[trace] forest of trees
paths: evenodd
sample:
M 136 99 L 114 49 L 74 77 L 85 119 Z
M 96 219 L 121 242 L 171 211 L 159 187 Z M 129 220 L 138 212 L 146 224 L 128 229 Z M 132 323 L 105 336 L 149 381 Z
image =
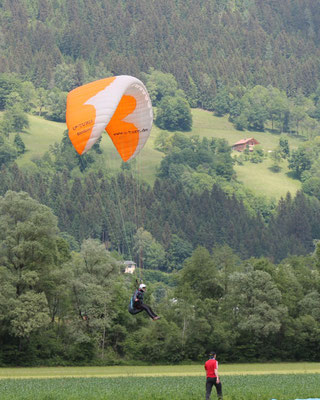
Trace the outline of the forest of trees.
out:
M 0 310 L 0 364 L 5 365 L 51 365 L 128 363 L 139 360 L 145 362 L 166 362 L 197 361 L 212 347 L 219 349 L 220 359 L 231 361 L 242 361 L 244 352 L 247 360 L 319 360 L 320 258 L 316 239 L 320 237 L 320 200 L 302 193 L 282 199 L 274 211 L 269 203 L 261 204 L 257 198 L 239 198 L 239 190 L 230 195 L 223 191 L 223 184 L 232 185 L 233 168 L 229 148 L 223 140 L 209 140 L 174 134 L 159 169 L 158 177 L 153 187 L 138 181 L 134 171 L 125 170 L 117 175 L 96 168 L 101 153 L 98 146 L 86 160 L 77 156 L 66 136 L 31 169 L 21 169 L 13 162 L 3 164 L 0 176 L 0 283 L 1 287 Z M 128 302 L 133 291 L 136 276 L 148 284 L 148 300 L 162 317 L 157 326 L 149 324 L 146 316 L 131 317 L 127 311 Z M 137 276 L 123 274 L 125 259 L 134 259 L 140 267 Z M 198 174 L 204 176 L 206 184 L 199 186 Z M 209 177 L 213 180 L 209 191 L 207 183 Z M 72 170 L 78 170 L 78 176 L 72 177 Z
M 143 363 L 175 363 L 201 360 L 206 351 L 215 348 L 223 361 L 302 360 L 319 361 L 320 347 L 320 144 L 319 137 L 320 105 L 320 4 L 312 0 L 197 0 L 181 1 L 25 0 L 0 0 L 0 365 L 65 365 Z M 22 134 L 29 126 L 28 113 L 64 123 L 67 91 L 92 80 L 120 74 L 133 74 L 145 82 L 155 109 L 155 123 L 160 130 L 154 145 L 163 155 L 154 184 L 150 185 L 142 181 L 133 162 L 123 164 L 118 172 L 105 169 L 104 154 L 98 142 L 87 155 L 79 157 L 66 134 L 42 156 L 32 160 L 29 166 L 19 167 L 19 158 L 26 150 Z M 285 159 L 293 176 L 302 182 L 302 189 L 294 195 L 288 194 L 277 203 L 255 195 L 238 182 L 234 165 L 245 161 L 262 162 L 265 156 L 261 148 L 235 157 L 225 139 L 209 139 L 190 134 L 193 125 L 191 107 L 199 107 L 228 118 L 238 130 L 256 130 L 279 134 L 279 145 L 272 153 L 274 171 Z M 151 324 L 146 315 L 130 316 L 127 310 L 137 277 L 148 285 L 147 300 L 162 318 Z M 124 260 L 134 260 L 140 268 L 133 276 L 124 273 Z M 300 140 L 298 147 L 292 150 L 281 132 Z
M 0 72 L 18 72 L 37 87 L 70 90 L 70 85 L 77 86 L 88 79 L 105 77 L 111 73 L 116 75 L 127 74 L 142 78 L 142 74 L 154 68 L 174 75 L 180 88 L 184 90 L 192 107 L 213 109 L 213 97 L 221 84 L 231 88 L 251 87 L 258 85 L 275 87 L 293 97 L 300 88 L 304 95 L 309 95 L 315 91 L 319 80 L 320 6 L 317 1 L 305 0 L 262 1 L 258 0 L 199 0 L 180 1 L 160 0 L 154 3 L 148 0 L 136 1 L 71 0 L 67 1 L 19 0 L 15 1 L 3 0 L 0 4 Z
M 209 250 L 216 245 L 228 244 L 242 258 L 266 256 L 277 262 L 290 255 L 306 255 L 314 250 L 314 240 L 320 238 L 320 202 L 315 196 L 309 197 L 300 192 L 293 198 L 290 194 L 280 202 L 274 211 L 272 203 L 263 202 L 242 192 L 232 178 L 234 173 L 230 147 L 221 139 L 210 141 L 196 137 L 187 138 L 176 133 L 171 140 L 172 147 L 159 166 L 158 178 L 152 187 L 143 183 L 139 185 L 137 172 L 128 170 L 115 175 L 105 170 L 96 170 L 99 158 L 104 156 L 94 150 L 84 157 L 78 156 L 67 137 L 40 160 L 32 170 L 19 168 L 16 164 L 2 166 L 0 178 L 0 194 L 4 195 L 9 190 L 28 192 L 32 198 L 50 207 L 58 218 L 59 228 L 80 242 L 91 237 L 108 243 L 109 249 L 117 251 L 127 257 L 133 257 L 133 238 L 139 228 L 143 227 L 158 242 L 161 249 L 166 251 L 168 257 L 152 263 L 158 269 L 165 271 L 175 269 L 169 262 L 172 234 L 180 241 L 193 249 L 200 244 Z M 72 170 L 83 170 L 80 176 L 72 178 Z M 226 187 L 232 188 L 233 195 L 224 192 Z
M 145 269 L 142 276 L 148 281 L 148 301 L 161 316 L 160 321 L 150 323 L 146 315 L 130 316 L 126 308 L 134 287 L 134 276 L 123 274 L 124 267 L 118 256 L 107 251 L 99 240 L 85 239 L 78 250 L 71 252 L 66 235 L 57 228 L 57 219 L 49 208 L 41 204 L 23 192 L 8 191 L 0 200 L 0 258 L 1 262 L 0 273 L 0 365 L 24 365 L 117 364 L 141 361 L 149 363 L 162 362 L 198 361 L 211 348 L 218 348 L 221 361 L 279 360 L 318 360 L 320 347 L 320 261 L 319 246 L 312 256 L 290 256 L 277 265 L 265 258 L 251 258 L 243 262 L 229 246 L 214 246 L 210 252 L 202 246 L 196 247 L 179 272 L 168 274 Z

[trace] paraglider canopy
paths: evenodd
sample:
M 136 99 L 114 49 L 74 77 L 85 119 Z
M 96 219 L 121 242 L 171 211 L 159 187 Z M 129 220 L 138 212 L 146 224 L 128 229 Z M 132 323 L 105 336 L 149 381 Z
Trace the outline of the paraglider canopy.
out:
M 76 150 L 80 155 L 86 153 L 100 137 L 104 130 L 108 133 L 121 157 L 124 162 L 133 158 L 138 154 L 145 144 L 150 134 L 153 120 L 153 115 L 151 101 L 147 90 L 141 81 L 131 76 L 123 76 L 111 77 L 96 81 L 79 87 L 68 93 L 67 100 L 66 120 L 69 133 L 69 137 Z

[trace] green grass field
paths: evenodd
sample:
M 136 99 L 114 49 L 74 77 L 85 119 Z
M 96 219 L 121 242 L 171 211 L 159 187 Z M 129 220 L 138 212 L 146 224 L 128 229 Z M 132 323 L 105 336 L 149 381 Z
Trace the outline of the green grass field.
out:
M 193 121 L 193 128 L 191 134 L 196 134 L 202 137 L 217 137 L 226 139 L 230 145 L 242 139 L 254 137 L 261 145 L 265 151 L 271 150 L 278 146 L 280 137 L 287 138 L 291 148 L 295 148 L 299 145 L 300 141 L 298 138 L 290 136 L 286 134 L 281 134 L 266 132 L 239 131 L 235 129 L 232 123 L 228 121 L 228 117 L 216 117 L 211 112 L 199 109 L 192 109 Z
M 205 388 L 205 377 L 203 365 L 187 365 L 189 366 L 107 367 L 75 367 L 53 368 L 18 368 L 0 369 L 0 400 L 100 400 L 104 399 L 129 400 L 134 399 L 143 400 L 192 400 L 204 398 Z M 225 400 L 270 400 L 274 398 L 278 400 L 290 400 L 298 398 L 309 398 L 319 396 L 320 386 L 320 363 L 281 363 L 277 364 L 245 364 L 221 365 L 220 372 Z M 216 398 L 215 392 L 211 398 Z
M 203 365 L 193 364 L 194 365 L 152 366 L 115 366 L 93 367 L 63 367 L 19 368 L 0 368 L 0 379 L 13 378 L 55 378 L 78 377 L 102 377 L 155 376 L 203 376 L 204 371 Z M 221 364 L 219 368 L 221 376 L 230 375 L 244 375 L 275 374 L 295 374 L 320 373 L 320 363 L 254 363 L 250 364 Z
M 271 160 L 267 158 L 262 164 L 254 164 L 247 162 L 242 166 L 236 166 L 235 169 L 238 175 L 238 180 L 244 184 L 257 194 L 262 194 L 270 198 L 278 199 L 289 191 L 293 194 L 302 186 L 299 181 L 293 179 L 287 174 L 288 170 L 285 162 L 281 164 L 282 169 L 279 173 L 275 173 L 270 170 Z M 210 112 L 198 109 L 193 109 L 193 128 L 191 132 L 183 133 L 187 136 L 195 135 L 211 138 L 224 138 L 231 145 L 243 138 L 254 137 L 258 140 L 266 153 L 278 146 L 280 135 L 267 132 L 244 132 L 235 130 L 233 126 L 226 117 L 220 118 L 216 117 Z M 29 116 L 30 128 L 21 135 L 27 147 L 27 151 L 18 161 L 20 166 L 28 165 L 32 159 L 42 156 L 55 142 L 60 142 L 63 133 L 66 129 L 66 124 L 48 121 L 36 116 Z M 154 125 L 149 139 L 136 161 L 136 170 L 139 177 L 150 183 L 154 181 L 157 168 L 164 154 L 154 149 L 154 141 L 160 130 Z M 105 168 L 118 169 L 121 164 L 121 160 L 107 134 L 104 134 L 101 145 L 105 155 Z M 282 134 L 283 137 L 287 138 L 291 149 L 296 148 L 300 142 L 297 138 Z
M 242 165 L 235 165 L 234 168 L 237 174 L 237 180 L 249 188 L 258 195 L 264 195 L 270 198 L 278 199 L 285 196 L 288 192 L 294 195 L 297 191 L 301 189 L 301 182 L 288 176 L 289 171 L 286 160 L 281 165 L 281 170 L 278 172 L 271 171 L 272 161 L 269 157 L 263 163 L 257 164 L 253 164 L 250 162 L 246 162 Z
M 45 120 L 37 116 L 29 115 L 29 122 L 30 126 L 28 130 L 22 133 L 21 136 L 26 146 L 27 151 L 23 156 L 19 158 L 18 164 L 21 166 L 28 164 L 34 158 L 38 158 L 42 156 L 45 152 L 49 150 L 50 146 L 57 142 L 58 143 L 62 140 L 63 133 L 66 129 L 66 125 L 63 123 L 59 123 L 51 121 Z
M 46 120 L 37 116 L 29 115 L 30 128 L 21 134 L 27 150 L 25 154 L 19 158 L 18 163 L 21 167 L 28 165 L 32 160 L 40 157 L 49 150 L 50 146 L 60 142 L 64 132 L 67 128 L 65 123 L 60 123 Z M 159 129 L 154 126 L 150 136 L 143 150 L 137 158 L 136 167 L 137 172 L 145 181 L 152 183 L 155 177 L 156 166 L 160 164 L 163 154 L 154 149 L 154 141 Z M 102 136 L 101 146 L 105 155 L 105 168 L 118 169 L 121 164 L 121 159 L 116 150 L 109 136 L 106 134 Z

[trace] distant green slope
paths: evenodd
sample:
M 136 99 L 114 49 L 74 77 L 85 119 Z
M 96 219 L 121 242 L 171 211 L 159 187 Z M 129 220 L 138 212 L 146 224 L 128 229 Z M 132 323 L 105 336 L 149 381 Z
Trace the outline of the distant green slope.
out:
M 30 160 L 35 159 L 42 157 L 45 152 L 49 150 L 50 146 L 57 142 L 58 143 L 62 140 L 63 133 L 66 129 L 66 125 L 63 123 L 59 123 L 51 121 L 46 120 L 40 117 L 29 115 L 29 122 L 30 126 L 28 130 L 21 135 L 22 138 L 26 146 L 27 151 L 23 156 L 19 158 L 18 163 L 21 166 L 25 165 L 30 163 Z
M 239 181 L 243 183 L 257 194 L 278 199 L 289 191 L 293 194 L 300 188 L 300 182 L 287 175 L 288 171 L 286 161 L 281 164 L 282 169 L 279 173 L 275 173 L 270 170 L 272 160 L 268 159 L 261 164 L 253 164 L 248 162 L 241 166 L 235 166 Z M 230 145 L 241 139 L 252 137 L 258 140 L 266 153 L 278 146 L 280 135 L 266 132 L 244 132 L 235 130 L 233 126 L 226 117 L 220 118 L 216 117 L 210 112 L 198 109 L 193 109 L 193 128 L 191 132 L 183 133 L 187 136 L 195 135 L 211 138 L 215 137 L 226 139 Z M 32 159 L 42 156 L 54 143 L 60 141 L 66 128 L 66 124 L 49 121 L 36 116 L 29 116 L 30 129 L 21 135 L 27 147 L 27 151 L 18 161 L 20 166 L 28 165 Z M 140 177 L 150 183 L 154 181 L 157 168 L 164 154 L 154 149 L 154 141 L 160 130 L 154 125 L 149 139 L 145 147 L 137 158 L 136 167 Z M 105 154 L 106 168 L 119 168 L 121 161 L 108 135 L 103 135 L 101 146 Z M 297 148 L 299 140 L 283 134 L 289 141 L 290 148 Z
M 262 147 L 266 152 L 273 149 L 278 146 L 280 136 L 286 137 L 289 141 L 289 145 L 293 148 L 296 148 L 300 142 L 298 138 L 291 137 L 285 134 L 274 134 L 267 132 L 240 131 L 235 129 L 232 123 L 229 122 L 227 117 L 222 117 L 222 118 L 214 116 L 211 112 L 199 109 L 192 109 L 193 119 L 193 129 L 191 134 L 196 134 L 202 137 L 217 137 L 226 139 L 230 145 L 231 145 L 240 140 L 245 138 L 249 138 L 253 137 L 258 140 Z
M 287 163 L 283 162 L 281 165 L 281 170 L 277 173 L 271 171 L 270 168 L 272 164 L 271 160 L 267 158 L 262 164 L 253 164 L 249 162 L 241 166 L 235 166 L 238 181 L 242 183 L 249 188 L 255 193 L 259 195 L 263 195 L 269 198 L 279 199 L 280 197 L 284 197 L 289 192 L 294 195 L 301 187 L 301 182 L 288 176 L 288 171 Z

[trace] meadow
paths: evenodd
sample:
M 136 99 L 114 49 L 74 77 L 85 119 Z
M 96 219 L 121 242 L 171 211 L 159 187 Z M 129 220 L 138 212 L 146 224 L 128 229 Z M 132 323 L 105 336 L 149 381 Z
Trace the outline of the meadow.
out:
M 249 161 L 243 163 L 243 165 L 236 165 L 234 166 L 237 176 L 237 180 L 253 191 L 256 195 L 265 196 L 278 200 L 280 197 L 284 197 L 289 191 L 293 196 L 299 190 L 301 189 L 301 182 L 298 180 L 290 177 L 290 173 L 287 161 L 283 161 L 280 165 L 280 169 L 277 173 L 272 171 L 272 166 L 273 162 L 269 157 L 259 164 L 253 164 Z
M 204 398 L 205 384 L 203 365 L 183 365 L 181 366 L 126 366 L 104 367 L 19 368 L 0 368 L 0 400 L 7 400 L 107 400 L 111 399 L 122 400 L 160 400 L 164 399 L 177 400 L 194 400 Z M 299 398 L 305 399 L 320 396 L 320 363 L 276 363 L 274 364 L 243 364 L 221 365 L 220 370 L 225 400 L 289 400 Z M 216 398 L 213 392 L 212 399 Z
M 214 116 L 212 112 L 199 109 L 192 109 L 193 123 L 192 131 L 183 133 L 187 136 L 196 135 L 209 138 L 223 138 L 231 145 L 244 138 L 253 137 L 257 139 L 266 154 L 278 146 L 280 136 L 288 139 L 290 148 L 293 149 L 298 147 L 300 140 L 296 137 L 285 134 L 277 134 L 269 132 L 259 132 L 237 131 L 225 116 L 221 118 Z M 271 161 L 268 157 L 263 163 L 257 164 L 246 162 L 242 165 L 235 165 L 237 179 L 258 195 L 263 195 L 277 200 L 281 197 L 285 196 L 288 191 L 294 195 L 301 187 L 301 183 L 291 177 L 288 173 L 287 162 L 280 164 L 281 170 L 276 173 L 271 170 Z M 66 128 L 66 124 L 49 121 L 37 116 L 29 115 L 30 128 L 21 135 L 27 147 L 26 153 L 17 161 L 20 166 L 29 166 L 32 159 L 41 157 L 55 142 L 59 143 Z M 154 182 L 157 168 L 161 161 L 163 154 L 155 149 L 154 141 L 161 130 L 154 125 L 145 147 L 135 161 L 134 171 L 137 176 L 151 184 Z M 105 155 L 105 167 L 109 169 L 119 169 L 121 161 L 109 137 L 106 133 L 102 138 L 101 145 Z M 238 156 L 238 152 L 233 152 Z

